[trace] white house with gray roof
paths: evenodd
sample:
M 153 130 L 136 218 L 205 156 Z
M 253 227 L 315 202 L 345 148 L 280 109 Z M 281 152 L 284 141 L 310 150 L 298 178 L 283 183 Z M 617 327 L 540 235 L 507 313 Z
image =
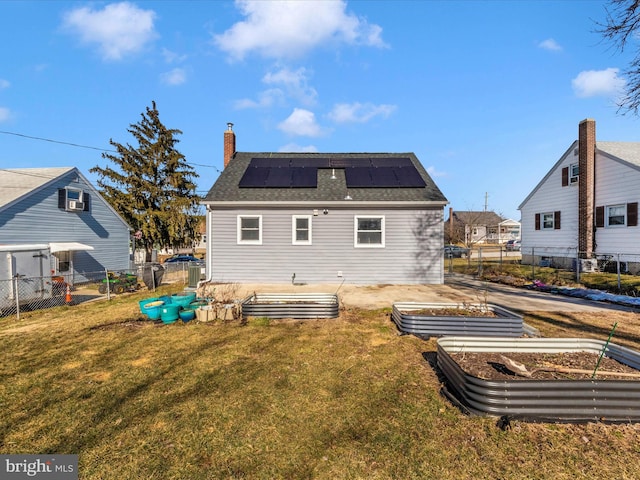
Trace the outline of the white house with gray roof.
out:
M 21 168 L 0 170 L 0 245 L 49 244 L 52 252 L 51 269 L 53 274 L 65 277 L 68 282 L 75 283 L 83 281 L 99 272 L 129 269 L 129 227 L 123 219 L 103 198 L 77 168 L 71 167 L 54 168 Z
M 443 282 L 443 213 L 447 200 L 413 153 L 315 153 L 235 152 L 235 135 L 230 125 L 224 136 L 224 169 L 203 202 L 207 209 L 207 270 L 209 279 L 216 282 L 306 283 L 393 284 L 438 284 Z
M 583 265 L 589 265 L 588 260 L 617 259 L 620 255 L 623 260 L 636 263 L 640 260 L 640 228 L 638 224 L 638 202 L 640 198 L 640 142 L 608 142 L 596 141 L 595 120 L 587 119 L 579 123 L 578 137 L 527 197 L 519 207 L 522 213 L 522 249 L 523 261 L 539 261 L 549 257 L 581 258 Z

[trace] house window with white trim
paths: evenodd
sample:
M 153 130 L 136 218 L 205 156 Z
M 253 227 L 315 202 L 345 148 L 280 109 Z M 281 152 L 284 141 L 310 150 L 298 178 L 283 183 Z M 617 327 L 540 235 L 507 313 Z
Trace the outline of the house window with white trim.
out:
M 312 242 L 312 216 L 308 215 L 304 215 L 296 216 L 295 214 L 292 218 L 292 244 L 297 245 L 310 245 Z
M 237 244 L 247 244 L 262 245 L 262 215 L 244 216 L 240 214 L 237 218 Z
M 618 205 L 606 206 L 606 226 L 609 227 L 626 226 L 626 204 Z
M 385 246 L 385 216 L 356 216 L 354 224 L 354 235 L 355 239 L 354 246 L 361 248 L 381 248 Z
M 575 163 L 570 165 L 569 170 L 569 183 L 572 184 L 577 184 L 579 180 L 579 164 Z
M 545 229 L 554 229 L 554 214 L 553 212 L 549 212 L 547 213 L 542 213 L 542 228 Z

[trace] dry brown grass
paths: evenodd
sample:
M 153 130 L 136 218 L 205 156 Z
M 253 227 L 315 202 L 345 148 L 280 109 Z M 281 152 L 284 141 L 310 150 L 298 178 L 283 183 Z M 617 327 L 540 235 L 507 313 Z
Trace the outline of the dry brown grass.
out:
M 232 478 L 472 479 L 485 478 L 515 479 L 640 478 L 638 425 L 561 425 L 512 422 L 512 430 L 500 431 L 494 418 L 465 417 L 440 394 L 440 380 L 434 367 L 435 342 L 398 335 L 385 310 L 344 309 L 339 319 L 304 321 L 267 321 L 252 318 L 244 327 L 239 322 L 157 325 L 140 319 L 137 301 L 144 295 L 134 294 L 103 302 L 25 314 L 20 323 L 11 318 L 0 319 L 0 348 L 4 355 L 0 369 L 0 453 L 79 453 L 82 479 L 199 479 Z M 546 335 L 607 337 L 612 318 L 588 314 L 531 314 L 524 318 Z M 621 313 L 614 341 L 640 348 L 637 315 Z

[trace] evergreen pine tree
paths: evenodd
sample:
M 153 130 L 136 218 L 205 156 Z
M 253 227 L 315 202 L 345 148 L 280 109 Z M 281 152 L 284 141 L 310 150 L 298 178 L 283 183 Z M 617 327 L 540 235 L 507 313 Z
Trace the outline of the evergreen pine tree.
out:
M 125 220 L 134 231 L 141 232 L 140 238 L 135 241 L 136 247 L 143 246 L 146 251 L 146 261 L 150 261 L 153 248 L 174 248 L 190 246 L 199 240 L 198 223 L 198 198 L 194 181 L 198 176 L 186 162 L 185 157 L 175 147 L 179 141 L 175 136 L 183 133 L 179 130 L 166 128 L 159 119 L 159 113 L 153 100 L 151 108 L 147 107 L 140 122 L 130 125 L 128 132 L 132 134 L 138 145 L 134 147 L 128 144 L 124 145 L 110 139 L 110 144 L 117 150 L 115 154 L 103 153 L 102 157 L 110 161 L 115 166 L 93 167 L 90 171 L 99 175 L 97 183 L 102 195 Z

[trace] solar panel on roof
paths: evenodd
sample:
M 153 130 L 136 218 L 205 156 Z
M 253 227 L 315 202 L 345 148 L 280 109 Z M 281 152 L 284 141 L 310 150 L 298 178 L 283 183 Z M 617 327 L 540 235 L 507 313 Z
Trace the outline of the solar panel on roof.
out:
M 406 157 L 371 157 L 371 163 L 373 167 L 400 167 L 413 166 L 411 159 Z
M 305 167 L 298 168 L 294 167 L 292 170 L 292 179 L 291 186 L 295 188 L 313 188 L 317 187 L 317 168 Z
M 267 178 L 269 174 L 269 168 L 255 167 L 251 167 L 246 169 L 239 183 L 239 188 L 264 187 Z
M 422 187 L 426 186 L 426 183 L 416 168 L 412 165 L 411 167 L 404 167 L 395 169 L 395 174 L 398 179 L 400 187 Z
M 331 158 L 331 167 L 336 168 L 359 167 L 371 167 L 371 159 L 367 157 L 366 158 L 344 157 L 337 157 L 335 158 Z
M 376 168 L 370 168 L 370 174 L 372 179 L 372 183 L 374 187 L 399 187 L 400 185 L 396 176 L 394 172 L 397 170 L 393 167 L 380 167 Z
M 330 162 L 329 158 L 296 158 L 291 160 L 291 166 L 294 167 L 325 168 L 330 168 Z
M 346 184 L 347 188 L 365 188 L 372 187 L 373 185 L 370 173 L 370 168 L 366 167 L 351 167 L 345 169 Z
M 292 173 L 292 169 L 289 167 L 278 167 L 269 169 L 269 174 L 264 185 L 269 188 L 289 188 L 291 185 Z

